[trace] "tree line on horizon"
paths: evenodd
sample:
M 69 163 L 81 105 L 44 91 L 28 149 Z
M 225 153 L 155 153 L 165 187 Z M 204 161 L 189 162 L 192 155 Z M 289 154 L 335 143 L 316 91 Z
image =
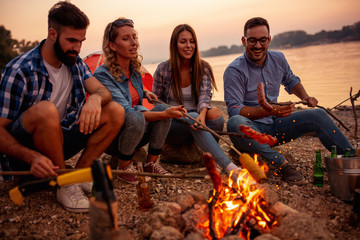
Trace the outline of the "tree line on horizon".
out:
M 270 47 L 272 49 L 279 49 L 299 47 L 314 45 L 333 43 L 339 42 L 360 41 L 360 21 L 351 25 L 343 26 L 341 30 L 326 31 L 324 30 L 314 34 L 307 34 L 304 30 L 290 31 L 286 32 L 275 35 L 272 39 Z M 222 45 L 217 47 L 216 47 L 200 52 L 201 57 L 211 57 L 239 53 L 243 53 L 245 49 L 242 45 L 232 45 L 229 47 Z
M 37 46 L 39 43 L 39 41 L 33 41 L 35 42 L 27 41 L 24 39 L 20 40 L 20 41 L 12 38 L 10 30 L 7 30 L 2 24 L 0 27 L 0 72 L 4 66 L 10 61 L 17 56 L 26 52 Z

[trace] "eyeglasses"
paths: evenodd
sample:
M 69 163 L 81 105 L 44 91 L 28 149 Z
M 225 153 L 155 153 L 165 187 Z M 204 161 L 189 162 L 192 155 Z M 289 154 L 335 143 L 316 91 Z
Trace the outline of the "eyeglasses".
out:
M 127 25 L 128 26 L 134 27 L 134 22 L 130 19 L 120 19 L 113 21 L 109 30 L 109 40 L 110 42 L 110 38 L 113 26 L 119 27 Z
M 270 38 L 268 37 L 263 37 L 258 39 L 253 37 L 248 38 L 244 37 L 249 45 L 252 46 L 256 45 L 258 41 L 261 44 L 259 45 L 264 45 L 268 44 Z

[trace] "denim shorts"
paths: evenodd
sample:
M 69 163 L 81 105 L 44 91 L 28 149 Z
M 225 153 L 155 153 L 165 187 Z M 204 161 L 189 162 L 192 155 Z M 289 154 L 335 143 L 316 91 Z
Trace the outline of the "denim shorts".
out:
M 89 133 L 87 136 L 79 131 L 79 126 L 77 125 L 70 130 L 63 130 L 63 134 L 64 142 L 63 146 L 64 160 L 68 159 L 72 157 L 82 150 L 86 145 L 87 141 L 90 136 Z M 24 127 L 22 121 L 22 114 L 18 119 L 14 121 L 9 125 L 7 129 L 10 133 L 16 139 L 24 146 L 33 150 L 37 150 L 36 149 L 33 142 L 33 138 L 32 134 L 27 131 Z M 14 166 L 14 162 L 20 162 L 15 160 L 12 157 L 10 163 L 14 171 L 15 170 L 21 170 Z M 24 166 L 22 166 L 19 168 L 24 169 Z M 21 161 L 20 166 L 23 165 Z M 28 167 L 30 166 L 26 164 Z M 51 131 L 51 129 L 48 130 Z

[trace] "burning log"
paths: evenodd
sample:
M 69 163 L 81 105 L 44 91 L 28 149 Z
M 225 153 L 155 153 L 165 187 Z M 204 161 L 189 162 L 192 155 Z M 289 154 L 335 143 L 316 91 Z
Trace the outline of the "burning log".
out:
M 211 239 L 219 239 L 225 236 L 235 235 L 249 239 L 249 236 L 259 235 L 261 233 L 270 229 L 270 227 L 276 223 L 273 216 L 268 210 L 267 203 L 262 196 L 263 190 L 255 183 L 253 178 L 249 174 L 248 169 L 243 169 L 236 172 L 236 188 L 232 187 L 233 183 L 232 179 L 233 176 L 229 178 L 227 185 L 218 185 L 221 183 L 221 179 L 215 168 L 214 162 L 210 154 L 206 154 L 204 157 L 204 162 L 208 170 L 214 184 L 214 188 L 208 201 L 209 203 L 209 217 L 208 222 L 201 223 L 199 224 L 200 228 L 208 228 L 207 236 Z
M 214 159 L 210 153 L 204 153 L 203 157 L 203 161 L 206 168 L 207 169 L 214 186 L 215 191 L 211 200 L 209 203 L 209 224 L 210 234 L 212 237 L 212 239 L 216 240 L 217 238 L 214 228 L 213 213 L 213 209 L 215 204 L 218 199 L 218 195 L 222 188 L 222 182 L 221 177 L 216 168 Z

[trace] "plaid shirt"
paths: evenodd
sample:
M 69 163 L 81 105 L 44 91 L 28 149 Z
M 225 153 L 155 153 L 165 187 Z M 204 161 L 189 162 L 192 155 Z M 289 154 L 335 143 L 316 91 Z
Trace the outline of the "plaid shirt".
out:
M 40 49 L 46 40 L 43 40 L 37 47 L 30 51 L 13 59 L 2 71 L 0 82 L 0 117 L 15 120 L 25 111 L 30 107 L 41 101 L 49 100 L 52 90 L 52 85 L 49 80 L 49 76 L 44 64 Z M 82 107 L 85 102 L 85 88 L 84 81 L 92 75 L 87 65 L 78 57 L 76 64 L 70 68 L 73 77 L 74 83 L 67 105 L 66 116 L 64 120 L 62 120 L 61 124 L 63 128 L 69 130 L 74 126 L 80 114 Z
M 166 103 L 168 103 L 170 99 L 171 80 L 171 66 L 169 60 L 159 64 L 154 74 L 153 79 L 153 85 L 152 92 L 157 95 L 159 99 Z M 212 88 L 211 84 L 210 71 L 208 68 L 204 67 L 203 69 L 204 73 L 202 77 L 202 81 L 200 86 L 197 109 L 198 113 L 204 107 L 211 108 Z

